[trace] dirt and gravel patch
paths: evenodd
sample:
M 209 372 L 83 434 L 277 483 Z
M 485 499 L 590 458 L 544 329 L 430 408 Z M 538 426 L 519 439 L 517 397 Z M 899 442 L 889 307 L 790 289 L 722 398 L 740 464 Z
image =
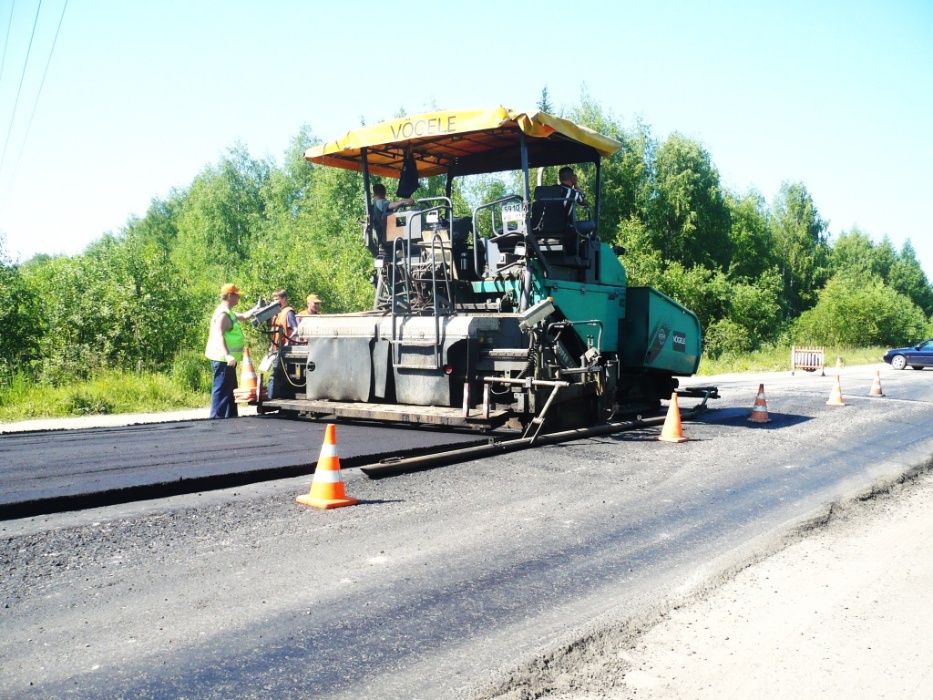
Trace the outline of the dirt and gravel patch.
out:
M 832 506 L 822 518 L 813 518 L 787 537 L 785 546 L 773 554 L 723 576 L 689 598 L 595 634 L 515 672 L 502 686 L 484 696 L 501 700 L 548 698 L 554 700 L 599 699 L 850 697 L 928 698 L 933 682 L 933 607 L 928 605 L 933 593 L 933 474 L 926 468 L 900 482 L 872 489 L 856 499 Z

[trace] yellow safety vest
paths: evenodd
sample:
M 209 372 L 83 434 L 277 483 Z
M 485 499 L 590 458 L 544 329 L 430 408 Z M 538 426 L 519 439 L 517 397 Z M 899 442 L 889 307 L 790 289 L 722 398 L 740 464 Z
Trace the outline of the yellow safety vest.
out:
M 219 306 L 212 317 L 209 335 L 205 351 L 205 355 L 209 360 L 221 362 L 225 361 L 227 352 L 239 362 L 242 360 L 245 343 L 245 336 L 242 328 L 234 312 Z M 231 319 L 231 327 L 221 335 L 217 332 L 218 322 L 217 317 L 219 313 L 225 314 Z M 226 344 L 226 353 L 223 349 Z

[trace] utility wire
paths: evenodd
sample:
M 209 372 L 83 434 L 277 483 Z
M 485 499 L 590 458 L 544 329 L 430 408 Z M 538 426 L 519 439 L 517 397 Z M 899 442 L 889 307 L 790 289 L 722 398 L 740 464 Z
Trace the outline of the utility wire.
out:
M 10 178 L 14 178 L 24 151 L 26 143 L 33 121 L 49 68 L 68 4 L 69 0 L 65 0 L 63 7 L 50 50 L 33 106 L 29 117 L 19 151 Z
M 8 21 L 8 27 L 6 33 L 2 58 L 0 61 L 0 83 L 2 83 L 3 70 L 5 65 L 5 60 L 9 43 L 9 38 L 15 4 L 15 0 L 12 0 L 10 10 Z
M 4 164 L 7 150 L 15 119 L 16 112 L 26 71 L 40 11 L 41 9 L 42 0 L 39 1 L 29 42 L 19 85 L 14 103 L 9 126 L 2 154 L 0 157 L 0 172 Z

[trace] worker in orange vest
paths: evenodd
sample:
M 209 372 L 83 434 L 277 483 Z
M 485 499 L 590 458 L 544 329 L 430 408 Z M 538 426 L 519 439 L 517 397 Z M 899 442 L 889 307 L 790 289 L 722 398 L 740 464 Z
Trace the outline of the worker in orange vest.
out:
M 270 398 L 276 398 L 275 381 L 277 367 L 279 363 L 277 355 L 278 351 L 285 346 L 291 344 L 293 336 L 298 326 L 298 322 L 294 308 L 289 305 L 287 291 L 280 288 L 275 291 L 273 295 L 274 301 L 278 302 L 281 308 L 279 312 L 270 320 L 271 333 L 270 356 L 275 358 L 269 371 L 268 394 Z
M 274 301 L 278 302 L 281 308 L 277 315 L 271 319 L 270 324 L 272 333 L 270 351 L 276 351 L 282 347 L 289 344 L 298 325 L 296 313 L 293 307 L 289 306 L 287 293 L 285 289 L 277 289 L 273 295 Z

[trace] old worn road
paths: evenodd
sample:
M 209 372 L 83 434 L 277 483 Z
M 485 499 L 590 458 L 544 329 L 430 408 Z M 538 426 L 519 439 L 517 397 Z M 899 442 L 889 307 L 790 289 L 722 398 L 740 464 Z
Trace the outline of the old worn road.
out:
M 293 498 L 309 487 L 305 477 L 82 511 L 0 522 L 0 564 L 7 573 L 0 583 L 0 689 L 12 697 L 466 697 L 499 693 L 534 669 L 536 661 L 606 626 L 644 618 L 657 606 L 713 579 L 723 570 L 769 548 L 791 527 L 825 512 L 827 505 L 927 463 L 933 455 L 933 372 L 881 370 L 886 399 L 866 398 L 874 368 L 859 367 L 841 373 L 847 407 L 826 407 L 831 377 L 771 375 L 717 378 L 723 397 L 700 422 L 685 425 L 690 442 L 678 445 L 654 442 L 655 430 L 582 441 L 373 482 L 354 469 L 344 470 L 347 488 L 363 505 L 326 512 L 301 509 Z M 750 426 L 746 418 L 763 379 L 772 423 Z

